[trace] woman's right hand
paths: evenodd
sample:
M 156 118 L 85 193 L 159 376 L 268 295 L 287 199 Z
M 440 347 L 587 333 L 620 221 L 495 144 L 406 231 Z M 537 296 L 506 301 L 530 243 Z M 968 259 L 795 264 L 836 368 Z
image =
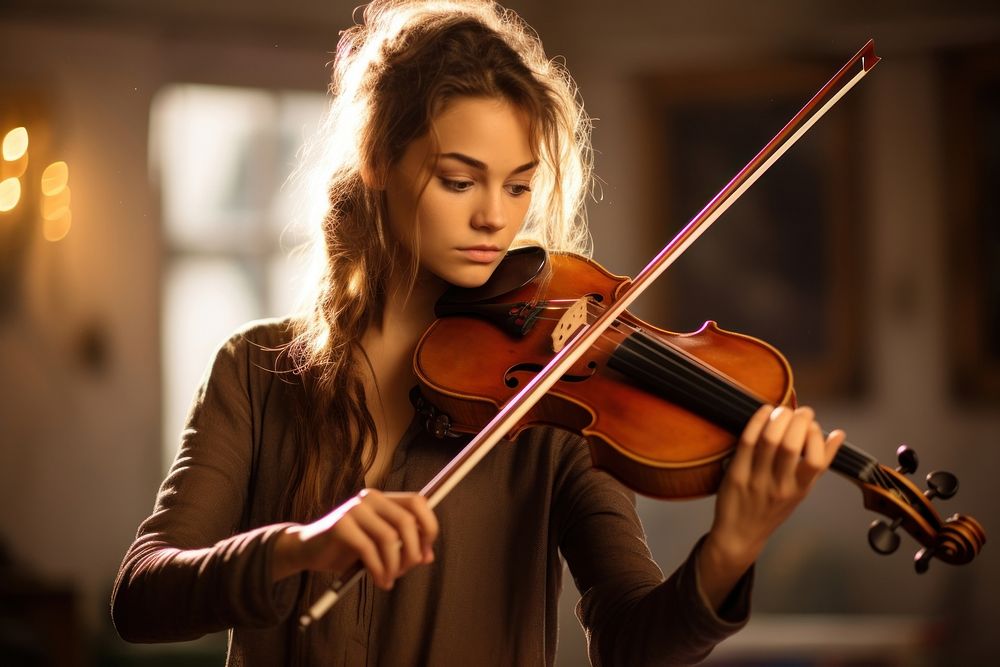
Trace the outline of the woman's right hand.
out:
M 361 561 L 379 587 L 389 591 L 395 580 L 416 565 L 431 563 L 434 558 L 432 547 L 438 533 L 438 523 L 425 498 L 416 493 L 385 493 L 372 489 L 366 489 L 314 523 L 289 527 L 277 539 L 272 570 L 272 580 L 277 581 L 305 570 L 343 572 L 357 560 Z

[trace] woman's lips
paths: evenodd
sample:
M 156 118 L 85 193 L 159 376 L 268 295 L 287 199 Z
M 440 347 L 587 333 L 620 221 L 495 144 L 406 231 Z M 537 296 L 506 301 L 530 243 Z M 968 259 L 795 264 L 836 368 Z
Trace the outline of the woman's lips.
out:
M 471 248 L 462 248 L 458 250 L 468 259 L 474 262 L 483 263 L 492 263 L 500 256 L 501 252 L 499 249 L 491 248 L 486 248 L 475 247 Z

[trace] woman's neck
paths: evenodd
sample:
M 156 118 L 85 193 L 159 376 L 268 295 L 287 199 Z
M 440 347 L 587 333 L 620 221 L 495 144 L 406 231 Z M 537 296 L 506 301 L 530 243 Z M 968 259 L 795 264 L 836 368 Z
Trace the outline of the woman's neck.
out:
M 421 271 L 413 282 L 395 276 L 391 278 L 381 322 L 370 325 L 368 334 L 387 342 L 392 341 L 412 351 L 420 337 L 435 319 L 434 308 L 436 302 L 448 286 L 445 282 L 434 276 Z
M 438 278 L 421 273 L 414 281 L 396 278 L 390 280 L 382 317 L 369 325 L 360 342 L 374 376 L 370 378 L 381 391 L 392 391 L 394 385 L 405 382 L 407 389 L 416 381 L 412 373 L 411 361 L 419 339 L 434 320 L 434 305 L 448 285 Z

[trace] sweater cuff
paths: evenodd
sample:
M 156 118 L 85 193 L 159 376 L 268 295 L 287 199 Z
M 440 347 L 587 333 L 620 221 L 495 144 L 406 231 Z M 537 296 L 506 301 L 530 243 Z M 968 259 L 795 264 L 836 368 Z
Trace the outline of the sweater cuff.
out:
M 703 536 L 696 545 L 687 563 L 691 571 L 690 576 L 684 578 L 683 586 L 690 582 L 702 609 L 704 619 L 718 631 L 727 636 L 741 629 L 748 622 L 750 613 L 750 602 L 754 578 L 755 564 L 751 566 L 737 582 L 723 602 L 719 610 L 715 610 L 703 589 L 697 564 L 706 536 Z
M 292 612 L 299 595 L 303 579 L 303 574 L 286 577 L 270 586 L 270 597 L 268 604 L 274 614 L 275 620 L 279 622 L 284 621 Z M 273 570 L 274 553 L 279 536 L 287 528 L 297 524 L 291 523 L 283 523 L 271 526 L 263 539 L 264 565 L 264 575 L 269 579 Z
M 267 627 L 284 621 L 292 612 L 298 596 L 302 579 L 302 575 L 289 577 L 277 582 L 271 582 L 273 560 L 278 537 L 287 528 L 296 524 L 290 523 L 272 524 L 253 531 L 243 537 L 250 537 L 248 545 L 252 551 L 247 567 L 247 581 L 259 582 L 258 585 L 247 586 L 242 595 L 237 594 L 234 598 L 245 600 L 245 606 L 239 615 L 247 625 L 258 627 Z

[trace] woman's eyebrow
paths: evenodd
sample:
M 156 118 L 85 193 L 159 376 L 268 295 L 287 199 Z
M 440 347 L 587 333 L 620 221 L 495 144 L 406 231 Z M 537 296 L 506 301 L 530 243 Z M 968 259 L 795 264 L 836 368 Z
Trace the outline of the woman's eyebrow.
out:
M 486 163 L 464 154 L 455 152 L 438 154 L 438 158 L 449 158 L 457 160 L 473 168 L 484 172 L 488 170 Z M 514 174 L 521 173 L 530 170 L 538 165 L 538 161 L 536 160 L 515 168 L 511 173 Z

